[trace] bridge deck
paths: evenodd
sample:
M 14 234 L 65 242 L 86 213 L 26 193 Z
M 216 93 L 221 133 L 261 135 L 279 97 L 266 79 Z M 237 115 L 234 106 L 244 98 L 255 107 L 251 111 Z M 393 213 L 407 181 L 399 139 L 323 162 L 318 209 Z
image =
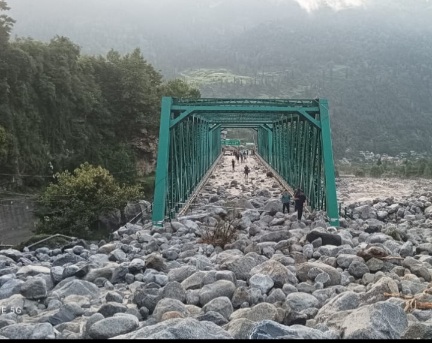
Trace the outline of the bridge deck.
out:
M 180 219 L 197 212 L 197 208 L 202 206 L 202 199 L 211 194 L 217 194 L 219 187 L 225 188 L 225 197 L 220 200 L 225 200 L 224 208 L 229 209 L 245 210 L 246 208 L 236 204 L 234 208 L 231 204 L 235 203 L 238 198 L 251 199 L 255 190 L 266 188 L 272 193 L 272 199 L 280 199 L 282 190 L 287 189 L 292 195 L 293 189 L 257 155 L 249 155 L 243 163 L 235 161 L 235 167 L 233 171 L 231 160 L 236 158 L 233 156 L 222 156 L 209 173 L 206 179 L 196 191 L 176 217 Z M 251 169 L 247 180 L 245 179 L 244 170 L 245 164 Z M 274 177 L 267 177 L 267 171 L 272 171 Z M 292 205 L 289 212 L 295 212 Z M 237 182 L 233 185 L 233 181 Z

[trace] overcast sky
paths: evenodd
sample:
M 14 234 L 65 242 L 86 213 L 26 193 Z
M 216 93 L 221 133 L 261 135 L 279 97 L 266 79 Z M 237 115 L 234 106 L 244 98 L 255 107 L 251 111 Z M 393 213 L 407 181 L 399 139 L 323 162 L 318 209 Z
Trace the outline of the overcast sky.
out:
M 328 6 L 335 10 L 341 10 L 346 8 L 350 8 L 364 6 L 366 2 L 365 0 L 294 0 L 304 9 L 309 12 L 316 10 L 323 6 Z

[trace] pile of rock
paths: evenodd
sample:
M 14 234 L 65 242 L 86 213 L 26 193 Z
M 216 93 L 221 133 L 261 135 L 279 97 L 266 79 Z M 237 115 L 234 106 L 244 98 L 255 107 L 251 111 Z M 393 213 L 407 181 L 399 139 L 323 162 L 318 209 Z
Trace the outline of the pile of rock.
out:
M 430 192 L 410 197 L 398 204 L 389 199 L 360 203 L 351 208 L 352 217 L 341 221 L 341 227 L 330 227 L 323 213 L 306 214 L 302 221 L 297 221 L 296 214 L 282 214 L 278 187 L 261 188 L 253 184 L 240 184 L 248 198 L 229 195 L 229 185 L 213 187 L 211 182 L 199 200 L 200 206 L 186 218 L 168 223 L 162 229 L 146 225 L 128 224 L 115 232 L 111 243 L 89 244 L 83 242 L 66 249 L 39 248 L 34 251 L 19 251 L 12 249 L 0 251 L 0 338 L 24 339 L 69 338 L 165 338 L 169 339 L 282 338 L 330 339 L 335 338 L 432 338 L 432 310 L 405 311 L 406 300 L 388 295 L 421 295 L 421 301 L 432 302 L 429 288 L 432 275 L 432 212 Z M 238 232 L 237 239 L 223 248 L 198 242 L 205 227 L 214 228 L 229 211 L 225 208 L 227 203 L 243 208 L 234 224 Z

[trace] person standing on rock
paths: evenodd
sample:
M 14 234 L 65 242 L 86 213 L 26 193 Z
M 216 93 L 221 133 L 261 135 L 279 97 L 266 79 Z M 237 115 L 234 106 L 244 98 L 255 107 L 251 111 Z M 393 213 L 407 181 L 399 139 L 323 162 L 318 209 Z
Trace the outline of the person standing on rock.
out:
M 295 205 L 297 210 L 298 220 L 301 220 L 303 212 L 304 205 L 306 201 L 306 197 L 302 190 L 301 189 L 297 191 L 296 190 L 296 194 L 294 198 L 295 202 Z
M 246 165 L 244 168 L 245 179 L 248 180 L 248 175 L 250 171 L 249 167 Z
M 294 199 L 298 196 L 301 191 L 301 188 L 299 187 L 295 190 L 294 195 Z M 294 202 L 294 211 L 297 211 L 297 202 Z
M 286 190 L 285 190 L 282 195 L 281 199 L 283 206 L 283 213 L 285 213 L 285 209 L 287 209 L 287 212 L 289 215 L 290 211 L 290 205 L 291 197 L 288 191 Z
M 232 171 L 236 170 L 235 169 L 235 159 L 233 158 L 231 162 L 232 162 Z

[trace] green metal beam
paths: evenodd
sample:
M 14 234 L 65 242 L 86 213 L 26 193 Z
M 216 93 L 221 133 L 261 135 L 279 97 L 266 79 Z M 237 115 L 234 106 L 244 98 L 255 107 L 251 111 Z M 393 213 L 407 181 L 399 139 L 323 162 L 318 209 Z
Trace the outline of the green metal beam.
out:
M 314 118 L 308 113 L 307 114 L 306 110 L 301 110 L 298 112 L 302 115 L 309 121 L 318 128 L 321 128 L 320 122 Z
M 328 112 L 328 102 L 324 98 L 319 100 L 322 140 L 323 156 L 326 191 L 326 202 L 327 214 L 332 225 L 339 226 L 339 220 L 337 198 L 335 179 L 333 155 L 331 137 L 330 120 Z
M 222 125 L 220 124 L 216 124 L 208 130 L 210 131 L 210 132 L 214 130 L 222 127 Z
M 287 113 L 295 113 L 305 109 L 302 107 L 291 107 L 265 106 L 261 107 L 257 106 L 233 106 L 217 105 L 215 106 L 196 106 L 192 107 L 192 111 L 199 113 L 206 113 L 233 112 L 245 112 L 250 113 L 252 112 L 267 113 L 271 112 L 276 113 L 280 112 Z M 173 105 L 172 108 L 173 111 L 183 110 L 187 109 L 191 109 L 190 106 L 186 109 L 185 106 Z M 313 108 L 308 108 L 309 113 L 313 111 L 318 112 L 320 108 L 311 107 Z
M 174 127 L 177 124 L 188 116 L 195 111 L 194 110 L 190 109 L 183 112 L 176 118 L 171 120 L 170 123 L 170 128 Z
M 158 153 L 156 169 L 155 190 L 152 214 L 153 224 L 157 226 L 162 226 L 165 217 L 166 201 L 167 190 L 168 164 L 169 158 L 170 136 L 169 128 L 171 111 L 172 98 L 163 96 L 161 106 L 161 118 L 159 134 Z

